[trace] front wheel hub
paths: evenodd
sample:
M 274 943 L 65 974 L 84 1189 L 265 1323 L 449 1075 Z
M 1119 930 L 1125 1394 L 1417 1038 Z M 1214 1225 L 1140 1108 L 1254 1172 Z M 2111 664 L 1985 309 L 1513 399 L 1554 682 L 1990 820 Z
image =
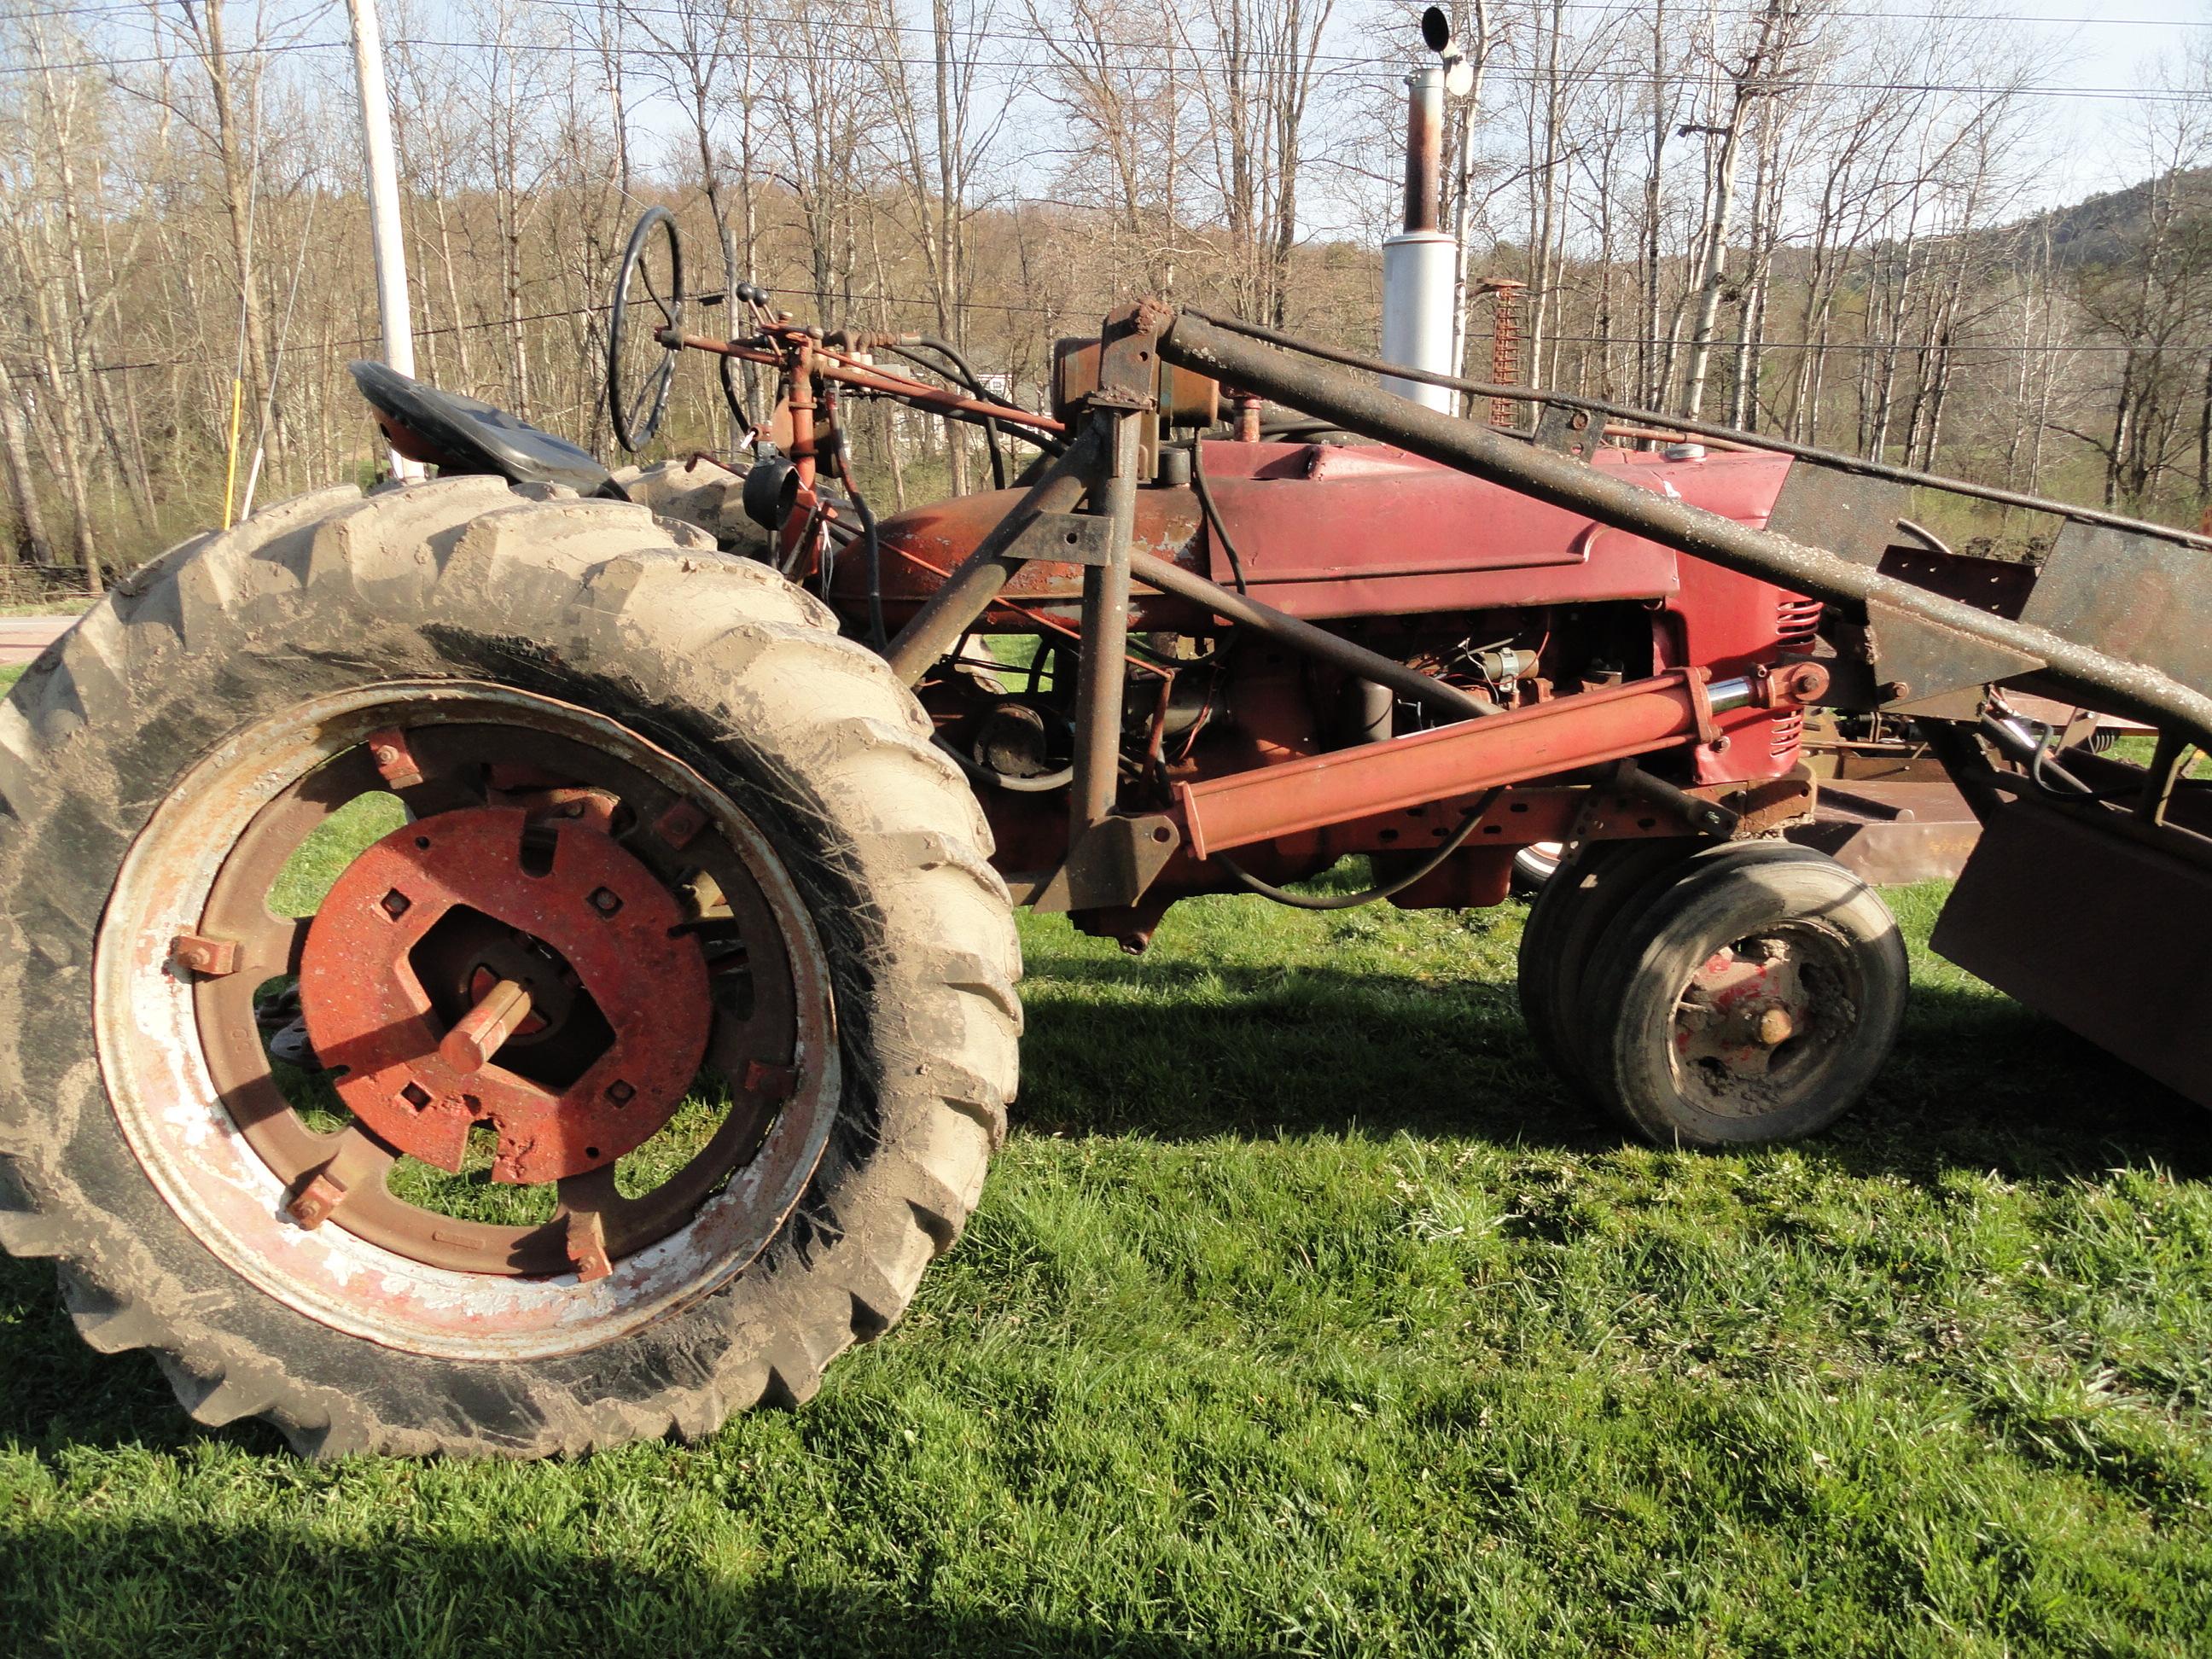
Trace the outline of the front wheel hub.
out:
M 492 1179 L 517 1184 L 558 1181 L 611 1164 L 669 1122 L 704 1059 L 714 1015 L 705 956 L 674 896 L 643 862 L 594 827 L 534 819 L 520 808 L 477 807 L 444 811 L 402 826 L 362 852 L 337 878 L 308 930 L 301 965 L 301 1000 L 313 1047 L 349 1110 L 395 1148 L 450 1171 L 461 1169 L 471 1133 L 482 1126 L 496 1137 Z

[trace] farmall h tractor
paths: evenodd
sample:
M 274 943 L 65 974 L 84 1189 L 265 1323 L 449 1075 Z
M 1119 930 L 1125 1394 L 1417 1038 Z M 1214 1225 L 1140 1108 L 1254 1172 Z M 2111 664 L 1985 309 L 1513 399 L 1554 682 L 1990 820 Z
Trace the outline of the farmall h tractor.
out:
M 1905 952 L 1881 898 L 1834 863 L 1775 834 L 1812 808 L 1799 728 L 1812 702 L 1914 715 L 1986 823 L 1937 946 L 2203 1102 L 2211 818 L 2183 763 L 2209 732 L 2201 544 L 2154 526 L 2043 501 L 2067 526 L 2040 574 L 1948 556 L 1899 530 L 1906 473 L 1543 393 L 1532 428 L 1510 434 L 1389 393 L 1352 353 L 1147 301 L 1059 349 L 1049 415 L 992 399 L 943 343 L 805 327 L 753 289 L 686 298 L 672 222 L 652 213 L 632 241 L 613 307 L 611 410 L 626 443 L 648 435 L 680 350 L 762 366 L 779 389 L 744 471 L 696 459 L 623 474 L 498 412 L 362 364 L 356 378 L 392 443 L 438 469 L 433 480 L 314 493 L 178 547 L 132 574 L 29 670 L 1 714 L 0 1243 L 58 1261 L 70 1312 L 96 1348 L 151 1350 L 198 1419 L 269 1418 L 305 1451 L 541 1455 L 711 1429 L 757 1401 L 804 1401 L 841 1350 L 890 1328 L 975 1206 L 1017 1087 L 1017 903 L 1141 949 L 1175 900 L 1227 892 L 1304 906 L 1497 904 L 1517 848 L 1556 841 L 1571 851 L 1527 920 L 1519 988 L 1534 1041 L 1571 1085 L 1659 1141 L 1717 1147 L 1812 1133 L 1846 1109 L 1884 1063 L 1906 998 Z M 852 477 L 850 410 L 876 398 L 987 425 L 1006 486 L 877 520 Z M 2161 735 L 2148 769 L 2049 747 L 2004 700 L 2011 684 L 2151 723 Z M 1364 890 L 1316 896 L 1297 885 L 1356 853 L 1373 872 Z M 1752 447 L 1607 445 L 1617 422 Z

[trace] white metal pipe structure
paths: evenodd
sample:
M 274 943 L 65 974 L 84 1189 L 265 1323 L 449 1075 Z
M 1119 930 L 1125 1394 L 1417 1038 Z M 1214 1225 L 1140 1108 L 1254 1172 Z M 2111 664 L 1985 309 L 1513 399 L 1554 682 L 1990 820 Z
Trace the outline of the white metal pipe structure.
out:
M 1446 70 L 1441 63 L 1423 66 L 1407 76 L 1409 95 L 1404 231 L 1384 242 L 1382 356 L 1392 363 L 1448 375 L 1457 371 L 1455 326 L 1456 262 L 1455 239 L 1438 227 Z M 1386 375 L 1386 390 L 1446 413 L 1454 410 L 1455 393 L 1448 389 Z
M 347 0 L 360 95 L 370 219 L 384 360 L 394 371 L 411 376 L 415 369 L 403 226 L 380 24 L 374 0 Z M 410 478 L 422 477 L 422 465 L 393 451 L 391 459 L 394 477 Z

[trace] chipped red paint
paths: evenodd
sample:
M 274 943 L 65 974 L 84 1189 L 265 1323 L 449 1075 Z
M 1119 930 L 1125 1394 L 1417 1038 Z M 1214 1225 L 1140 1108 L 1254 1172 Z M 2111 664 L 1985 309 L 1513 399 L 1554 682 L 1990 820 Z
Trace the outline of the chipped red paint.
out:
M 611 1164 L 663 1127 L 690 1084 L 705 1050 L 711 1018 L 704 957 L 675 899 L 645 866 L 604 834 L 568 823 L 542 826 L 548 867 L 535 874 L 527 865 L 529 817 L 523 809 L 489 807 L 453 811 L 402 826 L 362 853 L 337 878 L 309 931 L 301 968 L 301 1000 L 311 1037 L 349 1109 L 393 1146 L 449 1170 L 460 1168 L 472 1127 L 487 1123 L 498 1133 L 493 1178 L 513 1182 L 549 1182 Z M 558 1091 L 494 1063 L 463 1071 L 440 1048 L 447 1034 L 408 957 L 441 918 L 461 905 L 532 937 L 564 958 L 613 1031 L 613 1043 L 567 1089 Z

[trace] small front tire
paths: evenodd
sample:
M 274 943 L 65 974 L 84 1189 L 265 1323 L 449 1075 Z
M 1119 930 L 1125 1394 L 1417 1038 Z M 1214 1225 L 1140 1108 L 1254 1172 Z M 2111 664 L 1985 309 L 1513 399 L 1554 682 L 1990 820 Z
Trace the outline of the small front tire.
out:
M 1875 890 L 1825 855 L 1783 845 L 1762 844 L 1720 849 L 1686 864 L 1674 881 L 1614 918 L 1584 980 L 1580 1070 L 1603 1100 L 1654 1142 L 1714 1148 L 1790 1140 L 1819 1132 L 1855 1103 L 1887 1060 L 1902 1020 L 1910 981 L 1906 954 L 1895 920 Z

